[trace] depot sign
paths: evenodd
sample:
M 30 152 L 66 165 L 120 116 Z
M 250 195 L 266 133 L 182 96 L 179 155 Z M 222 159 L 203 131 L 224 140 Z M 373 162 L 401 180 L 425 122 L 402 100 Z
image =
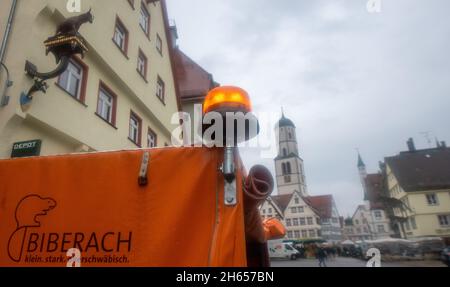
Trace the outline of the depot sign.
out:
M 32 141 L 27 141 L 15 143 L 13 145 L 11 157 L 14 158 L 25 157 L 36 156 L 40 155 L 41 143 L 43 142 L 40 140 L 30 140 Z

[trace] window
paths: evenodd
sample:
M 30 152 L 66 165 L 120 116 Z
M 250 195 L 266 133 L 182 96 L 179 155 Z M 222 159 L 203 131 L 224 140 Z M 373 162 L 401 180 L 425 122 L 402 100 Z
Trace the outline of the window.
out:
M 291 226 L 291 219 L 286 219 L 286 224 L 287 226 Z
M 115 126 L 115 118 L 117 102 L 117 98 L 115 94 L 112 93 L 110 89 L 106 87 L 103 83 L 100 83 L 100 86 L 97 106 L 97 110 L 96 114 L 111 125 Z
M 141 146 L 141 135 L 142 121 L 140 117 L 136 115 L 132 110 L 130 114 L 129 129 L 129 139 L 134 143 L 139 146 Z
M 125 55 L 127 55 L 128 43 L 128 31 L 123 24 L 119 18 L 116 18 L 115 30 L 113 40 L 114 42 L 118 47 L 124 54 Z
M 287 156 L 287 152 L 286 148 L 283 148 L 283 156 L 286 157 Z
M 153 132 L 149 127 L 148 131 L 147 140 L 147 145 L 149 148 L 153 148 L 157 147 L 157 136 L 155 132 Z
M 147 67 L 148 63 L 147 58 L 141 50 L 139 50 L 138 58 L 137 63 L 137 70 L 141 76 L 145 79 L 146 79 L 147 73 Z
M 368 233 L 368 231 L 367 227 L 363 227 L 363 229 L 364 233 Z
M 305 218 L 301 217 L 303 218 L 300 218 L 300 225 L 302 226 L 306 225 L 306 223 Z
M 356 228 L 356 233 L 359 234 L 361 233 L 361 228 L 359 227 Z
M 295 230 L 294 233 L 295 238 L 298 239 L 300 238 L 300 231 L 299 230 Z
M 355 224 L 359 224 L 359 220 L 356 219 L 355 222 Z
M 377 228 L 379 233 L 385 233 L 385 229 L 384 225 L 378 225 Z
M 266 212 L 265 208 L 264 210 L 263 208 L 262 213 L 265 214 Z
M 410 228 L 410 224 L 408 220 L 406 221 L 405 222 L 405 226 L 406 230 L 408 230 L 409 232 Z
M 282 174 L 285 175 L 287 174 L 286 163 L 282 163 Z
M 336 218 L 332 218 L 332 222 L 334 223 L 338 223 L 338 219 Z
M 304 211 L 304 207 L 302 206 L 303 207 L 298 207 L 298 211 L 299 213 L 303 213 Z
M 162 55 L 162 44 L 163 46 L 162 40 L 158 34 L 157 35 L 156 43 L 156 47 L 157 51 L 161 54 L 159 55 Z
M 417 225 L 416 222 L 415 217 L 411 217 L 410 220 L 411 225 L 412 229 L 416 230 L 417 229 Z
M 316 224 L 318 225 L 322 224 L 321 223 L 319 218 L 316 218 Z
M 165 100 L 165 84 L 163 80 L 158 76 L 157 82 L 157 86 L 156 93 L 157 96 L 164 104 Z
M 309 230 L 309 237 L 312 238 L 316 237 L 316 235 L 315 230 Z
M 57 85 L 65 91 L 74 98 L 79 101 L 84 103 L 85 97 L 87 79 L 88 67 L 82 63 L 79 59 L 75 58 L 71 58 L 69 62 L 67 69 L 60 75 L 57 81 Z
M 294 226 L 298 226 L 299 224 L 298 218 L 294 218 L 293 220 L 293 224 Z
M 287 162 L 286 167 L 287 173 L 290 174 L 292 173 L 291 167 L 291 163 L 289 162 Z
M 297 208 L 295 207 L 291 207 L 291 213 L 296 213 L 297 212 Z
M 307 220 L 308 225 L 313 225 L 313 218 L 312 217 L 308 217 Z
M 287 175 L 286 176 L 285 174 L 284 179 L 286 183 L 290 183 L 291 181 L 291 176 Z
M 378 220 L 382 219 L 382 215 L 381 211 L 375 211 L 374 214 L 376 219 Z
M 439 224 L 442 226 L 446 226 L 446 227 L 450 225 L 450 215 L 440 215 L 438 216 Z
M 290 131 L 288 134 L 289 140 L 293 139 L 292 138 L 292 133 Z
M 147 36 L 149 36 L 150 28 L 150 15 L 144 3 L 142 3 L 141 6 L 139 21 L 140 26 Z
M 437 195 L 433 193 L 431 194 L 426 194 L 426 198 L 429 205 L 438 205 Z
M 269 208 L 268 211 L 269 214 L 273 213 L 272 212 L 272 208 Z
M 288 238 L 293 238 L 293 232 L 292 231 L 288 231 L 287 234 Z
M 299 204 L 299 198 L 296 197 L 294 200 L 295 204 Z
M 302 234 L 302 238 L 307 238 L 307 231 L 306 230 L 302 230 L 301 232 Z

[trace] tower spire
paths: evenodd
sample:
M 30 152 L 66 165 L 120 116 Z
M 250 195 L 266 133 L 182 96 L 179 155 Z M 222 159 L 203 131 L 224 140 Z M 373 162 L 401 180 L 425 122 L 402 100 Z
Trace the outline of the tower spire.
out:
M 358 168 L 365 168 L 365 163 L 363 161 L 360 153 L 358 149 L 357 152 L 358 150 L 358 165 L 357 163 Z

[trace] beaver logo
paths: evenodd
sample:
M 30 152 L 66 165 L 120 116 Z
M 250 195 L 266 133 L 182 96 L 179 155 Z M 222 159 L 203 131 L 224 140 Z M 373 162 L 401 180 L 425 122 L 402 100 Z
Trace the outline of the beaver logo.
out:
M 11 235 L 8 241 L 8 254 L 11 259 L 16 262 L 20 262 L 22 255 L 23 248 L 27 233 L 28 228 L 35 227 L 41 227 L 39 216 L 46 216 L 48 212 L 56 207 L 56 201 L 51 198 L 44 198 L 38 195 L 29 195 L 23 198 L 18 204 L 15 211 L 15 218 L 17 225 L 16 230 Z M 20 243 L 20 247 L 16 246 L 19 241 Z

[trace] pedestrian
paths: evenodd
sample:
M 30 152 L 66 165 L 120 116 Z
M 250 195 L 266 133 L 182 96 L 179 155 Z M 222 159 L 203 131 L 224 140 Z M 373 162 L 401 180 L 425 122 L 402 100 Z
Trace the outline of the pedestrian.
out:
M 316 255 L 319 262 L 319 267 L 327 267 L 325 262 L 327 255 L 323 247 L 320 246 L 317 251 L 317 255 Z

